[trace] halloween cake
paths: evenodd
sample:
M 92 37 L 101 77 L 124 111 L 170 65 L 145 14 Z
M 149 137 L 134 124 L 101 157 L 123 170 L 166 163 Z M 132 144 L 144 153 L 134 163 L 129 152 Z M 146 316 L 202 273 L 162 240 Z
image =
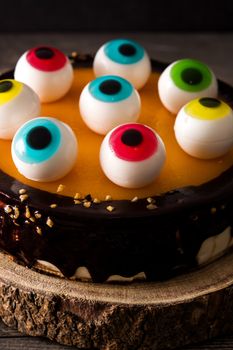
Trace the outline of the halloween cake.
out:
M 118 39 L 104 44 L 94 57 L 73 53 L 69 58 L 57 49 L 48 47 L 37 47 L 26 52 L 19 60 L 14 71 L 2 74 L 0 84 L 0 245 L 3 251 L 13 256 L 17 262 L 40 271 L 68 278 L 98 282 L 139 280 L 155 281 L 168 278 L 208 263 L 229 251 L 232 244 L 233 190 L 233 89 L 227 84 L 217 81 L 211 69 L 201 62 L 190 59 L 179 60 L 168 66 L 150 59 L 142 46 L 132 40 Z

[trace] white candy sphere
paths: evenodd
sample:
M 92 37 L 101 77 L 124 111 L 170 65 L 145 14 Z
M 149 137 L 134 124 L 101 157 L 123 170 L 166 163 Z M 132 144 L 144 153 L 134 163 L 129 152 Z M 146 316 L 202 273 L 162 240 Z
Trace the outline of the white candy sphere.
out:
M 98 50 L 95 57 L 93 66 L 94 70 L 96 76 L 109 75 L 117 75 L 122 77 L 129 81 L 133 84 L 136 89 L 140 89 L 145 85 L 151 73 L 151 63 L 147 53 L 141 45 L 136 42 L 132 40 L 122 39 L 117 39 L 106 43 Z
M 145 125 L 136 123 L 127 123 L 117 127 L 108 133 L 105 137 L 101 145 L 100 152 L 100 163 L 103 171 L 108 178 L 114 183 L 120 186 L 128 188 L 137 188 L 145 186 L 153 182 L 160 172 L 164 164 L 166 156 L 165 147 L 161 139 L 154 130 Z
M 44 117 L 39 117 L 22 125 L 15 135 L 12 142 L 12 156 L 15 166 L 22 175 L 31 180 L 43 182 L 54 181 L 66 175 L 73 167 L 76 161 L 78 148 L 76 137 L 71 128 L 66 124 L 54 118 Z
M 40 114 L 40 102 L 39 98 L 36 94 L 31 88 L 24 84 L 15 80 L 10 79 L 0 80 L 0 139 L 12 139 L 15 133 L 21 125 L 27 121 L 36 117 Z
M 118 125 L 128 122 L 133 122 L 138 119 L 141 107 L 141 103 L 139 94 L 129 82 L 122 78 L 117 76 L 104 76 L 96 79 L 88 84 L 83 90 L 80 97 L 79 104 L 80 112 L 83 120 L 90 129 L 99 134 L 105 134 Z
M 201 99 L 196 99 L 190 102 L 181 109 L 176 118 L 174 128 L 177 141 L 182 149 L 187 153 L 192 156 L 203 159 L 209 159 L 221 156 L 228 152 L 233 145 L 233 111 L 225 102 L 212 98 L 199 98 Z
M 37 47 L 25 52 L 18 61 L 15 68 L 15 79 L 20 81 L 30 86 L 38 95 L 42 102 L 52 102 L 59 99 L 65 95 L 71 87 L 73 80 L 73 68 L 67 57 L 60 51 L 55 48 L 45 47 Z
M 176 114 L 185 104 L 194 99 L 200 97 L 217 97 L 218 91 L 218 87 L 216 77 L 209 67 L 199 61 L 191 59 L 182 59 L 170 64 L 162 73 L 158 81 L 158 90 L 161 101 L 166 108 L 171 112 Z

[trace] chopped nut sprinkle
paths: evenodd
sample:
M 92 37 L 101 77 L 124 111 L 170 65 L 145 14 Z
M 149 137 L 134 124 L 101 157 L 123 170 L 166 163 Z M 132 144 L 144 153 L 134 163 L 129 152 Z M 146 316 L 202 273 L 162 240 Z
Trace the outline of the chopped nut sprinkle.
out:
M 35 211 L 34 214 L 35 218 L 39 219 L 40 218 L 42 217 L 41 213 L 40 213 L 37 211 Z
M 14 214 L 10 214 L 10 216 L 13 220 L 14 218 Z
M 110 195 L 106 195 L 105 200 L 106 201 L 111 201 L 112 200 L 112 196 Z
M 7 205 L 4 207 L 4 211 L 8 214 L 12 212 L 12 208 L 8 205 Z
M 50 217 L 48 217 L 46 223 L 46 225 L 50 227 L 50 228 L 53 227 L 54 224 Z
M 217 211 L 216 207 L 212 207 L 211 210 L 211 214 L 215 214 Z
M 153 210 L 158 208 L 155 204 L 151 203 L 146 206 L 148 210 Z
M 85 201 L 83 204 L 84 207 L 89 208 L 91 206 L 91 202 L 89 201 Z
M 57 188 L 57 193 L 59 193 L 63 191 L 65 187 L 64 185 L 60 184 L 59 185 Z
M 13 207 L 14 213 L 14 218 L 17 219 L 18 218 L 20 214 L 19 210 L 20 209 L 16 206 Z
M 74 199 L 74 204 L 81 204 L 81 201 L 77 199 Z
M 81 199 L 81 194 L 77 192 L 74 197 L 74 199 Z
M 26 193 L 26 189 L 23 188 L 19 190 L 19 194 L 21 195 Z
M 54 203 L 49 206 L 52 208 L 56 208 L 58 206 L 56 205 L 58 204 Z
M 36 232 L 40 235 L 42 235 L 42 229 L 40 227 L 36 226 Z
M 27 194 L 23 194 L 19 196 L 21 202 L 23 202 L 28 199 L 28 195 Z
M 24 220 L 25 224 L 30 224 L 29 220 L 25 220 L 25 222 Z
M 26 206 L 26 209 L 25 214 L 26 218 L 30 218 L 31 216 L 31 214 L 28 206 Z
M 101 203 L 101 202 L 98 198 L 94 198 L 93 201 L 95 204 Z
M 14 219 L 13 222 L 15 226 L 20 226 Z
M 32 222 L 35 222 L 37 220 L 33 217 L 31 217 L 28 219 Z
M 105 208 L 110 212 L 114 211 L 115 209 L 116 208 L 110 205 Z
M 132 201 L 130 202 L 137 202 L 138 201 L 138 197 L 136 196 L 130 200 Z
M 155 203 L 155 199 L 154 199 L 150 197 L 148 197 L 147 200 L 147 202 L 151 204 Z

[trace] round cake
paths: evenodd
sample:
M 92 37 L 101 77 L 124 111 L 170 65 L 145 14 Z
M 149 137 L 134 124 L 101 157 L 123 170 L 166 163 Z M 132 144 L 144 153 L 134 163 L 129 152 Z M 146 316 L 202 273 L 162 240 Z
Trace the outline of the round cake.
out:
M 144 183 L 147 173 L 151 173 L 150 163 L 146 162 L 139 179 L 143 185 L 130 187 L 117 184 L 109 179 L 108 174 L 112 175 L 115 163 L 100 161 L 99 154 L 102 150 L 105 136 L 97 133 L 88 127 L 81 111 L 88 111 L 86 99 L 79 110 L 79 99 L 86 86 L 96 78 L 93 69 L 93 56 L 73 54 L 69 57 L 73 67 L 73 83 L 67 93 L 71 78 L 64 82 L 64 92 L 61 85 L 56 91 L 50 92 L 50 98 L 60 95 L 54 102 L 43 101 L 40 116 L 53 118 L 68 125 L 73 133 L 64 138 L 64 152 L 68 152 L 69 156 L 60 155 L 56 163 L 51 163 L 49 156 L 46 165 L 51 171 L 52 180 L 36 181 L 25 177 L 22 172 L 29 174 L 26 166 L 20 173 L 12 159 L 11 153 L 17 140 L 0 139 L 1 158 L 0 165 L 0 248 L 14 257 L 17 262 L 44 272 L 75 279 L 88 280 L 95 282 L 118 281 L 127 281 L 142 279 L 153 281 L 169 278 L 177 274 L 196 268 L 217 258 L 229 250 L 232 245 L 233 191 L 233 149 L 214 158 L 200 159 L 187 153 L 178 142 L 174 130 L 176 116 L 162 104 L 158 90 L 158 80 L 167 65 L 151 60 L 152 69 L 143 88 L 138 81 L 141 111 L 136 110 L 129 118 L 138 118 L 130 129 L 125 131 L 124 126 L 120 140 L 127 146 L 140 144 L 141 125 L 147 125 L 146 134 L 153 130 L 159 135 L 156 140 L 163 140 L 160 160 L 156 174 L 156 178 Z M 219 91 L 218 98 L 233 106 L 233 88 L 219 80 Z M 27 138 L 35 148 L 44 147 L 47 135 L 41 128 L 37 137 L 31 136 Z M 140 155 L 140 160 L 149 159 L 153 151 L 146 145 Z M 117 89 L 117 84 L 107 85 L 101 80 L 102 91 L 109 95 L 111 89 Z M 76 160 L 66 167 L 66 161 L 76 149 L 78 155 Z M 2 74 L 1 79 L 8 81 L 13 78 L 13 71 Z M 124 159 L 127 163 L 127 168 L 135 160 L 127 154 Z M 106 119 L 96 127 L 105 133 Z M 118 127 L 109 125 L 110 135 L 106 143 Z M 124 46 L 123 53 L 130 56 L 129 46 Z M 201 103 L 214 103 L 215 98 L 211 98 Z M 94 62 L 95 71 L 103 68 Z M 101 118 L 104 111 L 100 110 L 97 118 Z M 33 65 L 35 60 L 30 52 L 30 59 Z M 46 50 L 40 50 L 40 55 L 46 55 Z M 117 152 L 124 152 L 123 148 L 117 147 Z M 72 143 L 73 134 L 78 141 Z M 120 177 L 121 167 L 117 165 Z M 57 65 L 61 64 L 58 56 Z M 37 118 L 27 123 L 36 122 Z M 154 149 L 159 147 L 156 142 Z

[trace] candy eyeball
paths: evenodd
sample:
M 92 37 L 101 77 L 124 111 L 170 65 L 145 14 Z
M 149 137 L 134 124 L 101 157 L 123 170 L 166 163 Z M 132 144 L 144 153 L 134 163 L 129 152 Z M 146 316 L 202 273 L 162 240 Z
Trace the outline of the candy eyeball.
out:
M 185 105 L 180 111 L 177 116 L 174 127 L 176 139 L 182 149 L 191 156 L 203 159 L 209 159 L 221 156 L 228 152 L 233 145 L 233 110 L 224 102 L 214 98 L 204 97 L 205 98 L 196 99 Z
M 140 97 L 138 93 L 128 81 L 118 76 L 104 76 L 95 79 L 84 88 L 81 94 L 79 102 L 80 113 L 84 121 L 89 128 L 95 132 L 101 134 L 105 134 L 118 125 L 128 122 L 135 122 L 139 116 L 141 105 Z
M 100 163 L 103 171 L 108 178 L 114 183 L 120 186 L 128 188 L 137 188 L 145 186 L 153 182 L 160 172 L 164 164 L 166 156 L 165 147 L 162 140 L 154 130 L 145 125 L 136 123 L 127 123 L 117 127 L 108 133 L 103 140 L 100 150 Z
M 185 104 L 194 99 L 200 97 L 217 97 L 218 89 L 217 81 L 215 76 L 208 66 L 197 60 L 189 59 L 182 59 L 170 64 L 161 75 L 158 82 L 158 90 L 161 101 L 166 108 L 171 112 L 176 114 Z
M 40 112 L 40 102 L 39 98 L 33 90 L 28 86 L 22 83 L 12 79 L 8 79 L 4 80 L 0 80 L 0 139 L 12 139 L 15 133 L 19 127 L 27 121 L 38 116 Z
M 15 135 L 12 142 L 12 157 L 15 165 L 19 172 L 28 179 L 41 182 L 54 181 L 64 176 L 69 172 L 70 172 L 76 161 L 78 148 L 76 137 L 71 128 L 66 124 L 54 118 L 44 117 L 39 117 L 22 125 Z
M 36 47 L 24 53 L 17 62 L 14 75 L 16 80 L 18 80 L 30 86 L 38 95 L 42 102 L 51 102 L 59 99 L 65 95 L 71 87 L 73 80 L 73 69 L 69 60 L 62 52 L 55 48 L 49 47 Z
M 136 89 L 142 88 L 146 83 L 151 73 L 151 65 L 150 60 L 147 53 L 141 45 L 136 42 L 132 40 L 122 39 L 116 39 L 106 43 L 98 50 L 94 59 L 94 63 L 93 67 L 96 76 L 111 75 L 118 75 L 124 78 L 132 83 Z

